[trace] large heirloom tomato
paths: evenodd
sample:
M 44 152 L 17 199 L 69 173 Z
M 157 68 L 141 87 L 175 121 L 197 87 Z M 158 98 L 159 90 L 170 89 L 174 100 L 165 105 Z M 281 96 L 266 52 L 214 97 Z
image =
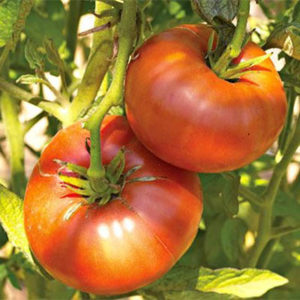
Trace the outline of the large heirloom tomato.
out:
M 237 82 L 229 82 L 218 77 L 206 64 L 207 45 L 212 29 L 205 25 L 184 25 L 166 31 L 154 36 L 144 43 L 136 52 L 128 68 L 125 93 L 125 97 L 128 121 L 140 141 L 158 157 L 176 166 L 191 170 L 203 172 L 218 172 L 235 169 L 245 165 L 259 157 L 270 147 L 277 137 L 284 123 L 286 112 L 286 98 L 280 78 L 269 58 L 252 68 L 255 72 L 245 74 Z M 251 59 L 266 54 L 255 43 L 249 42 L 234 63 Z
M 200 184 L 196 174 L 172 166 L 158 159 L 142 146 L 132 133 L 125 118 L 114 116 L 105 117 L 101 130 L 103 163 L 108 164 L 121 148 L 125 148 L 125 172 L 139 166 L 141 167 L 127 179 L 137 178 L 154 177 L 152 181 L 133 181 L 126 183 L 120 195 L 101 207 L 98 203 L 80 206 L 70 217 L 70 210 L 85 199 L 71 191 L 62 183 L 58 174 L 61 167 L 57 160 L 66 161 L 85 167 L 89 166 L 90 157 L 86 145 L 89 132 L 83 128 L 81 123 L 77 123 L 59 132 L 45 149 L 31 176 L 26 192 L 24 207 L 26 233 L 33 253 L 44 268 L 52 275 L 64 283 L 77 289 L 96 294 L 120 294 L 139 288 L 150 283 L 167 272 L 189 247 L 197 232 L 202 210 L 202 198 Z

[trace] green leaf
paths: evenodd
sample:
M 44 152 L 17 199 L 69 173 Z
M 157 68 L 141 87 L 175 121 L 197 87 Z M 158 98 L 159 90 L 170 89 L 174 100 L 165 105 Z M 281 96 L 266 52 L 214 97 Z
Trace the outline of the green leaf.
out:
M 37 1 L 35 7 L 27 18 L 25 32 L 28 38 L 30 38 L 34 43 L 41 46 L 45 38 L 49 38 L 54 40 L 55 45 L 58 47 L 63 43 L 64 39 L 63 31 L 65 27 L 66 19 L 67 21 L 66 13 L 63 6 L 62 1 L 58 0 L 53 0 L 49 1 Z
M 300 23 L 294 22 L 292 23 L 286 24 L 278 26 L 272 33 L 268 39 L 265 46 L 264 47 L 265 49 L 274 48 L 279 48 L 283 50 L 286 54 L 299 60 L 300 60 Z
M 52 39 L 46 39 L 44 42 L 45 50 L 46 48 L 47 57 L 50 62 L 51 63 L 58 68 L 62 81 L 64 88 L 66 89 L 65 69 L 65 65 L 63 60 L 62 60 L 58 51 Z
M 5 245 L 8 239 L 7 240 L 7 235 L 2 226 L 1 225 L 0 223 L 0 248 Z
M 287 217 L 292 218 L 297 221 L 300 222 L 300 203 L 295 200 L 291 195 L 280 190 L 276 198 L 273 208 L 273 212 L 274 216 Z
M 29 247 L 28 241 L 26 235 L 24 226 L 23 203 L 21 199 L 16 195 L 5 188 L 4 186 L 0 185 L 0 220 L 4 228 L 8 235 L 10 242 L 21 251 L 32 264 L 34 264 Z
M 222 193 L 224 204 L 224 206 L 227 212 L 230 216 L 236 215 L 238 212 L 239 207 L 238 196 L 239 189 L 240 183 L 240 176 L 235 175 L 235 174 L 230 175 L 232 174 L 227 173 L 226 180 L 227 181 L 225 185 Z
M 213 218 L 220 213 L 224 212 L 230 216 L 236 215 L 238 212 L 239 203 L 238 202 L 238 192 L 240 181 L 240 177 L 237 175 L 229 173 L 225 173 L 229 176 L 225 178 L 224 174 L 199 174 L 200 179 L 203 187 L 204 209 L 204 216 L 207 217 Z
M 14 287 L 19 290 L 21 290 L 22 289 L 19 282 L 18 278 L 16 276 L 12 271 L 8 270 L 8 272 L 7 276 L 9 280 L 13 287 Z
M 206 260 L 209 266 L 216 268 L 221 267 L 229 266 L 229 261 L 227 260 L 221 244 L 221 235 L 222 229 L 226 221 L 226 218 L 222 213 L 215 218 L 211 221 L 208 224 L 205 236 L 204 244 L 204 248 Z
M 222 192 L 225 184 L 226 184 L 226 179 L 220 174 L 199 174 L 200 180 L 202 184 L 203 188 L 204 209 L 203 216 L 211 218 L 215 218 L 215 216 L 224 211 L 224 205 Z
M 233 218 L 235 219 L 227 219 L 224 224 L 221 231 L 221 242 L 224 253 L 232 264 L 237 264 L 238 260 L 242 253 L 242 247 L 244 240 L 245 235 L 248 229 L 246 224 L 242 219 L 238 218 Z
M 281 276 L 268 270 L 250 269 L 242 269 L 226 268 L 213 270 L 203 267 L 199 269 L 181 266 L 176 266 L 163 277 L 141 291 L 155 292 L 157 293 L 162 292 L 167 293 L 171 291 L 174 292 L 180 292 L 189 290 L 191 291 L 212 292 L 220 294 L 227 294 L 242 298 L 260 297 L 272 288 L 286 284 L 288 280 Z
M 248 298 L 261 296 L 274 287 L 280 286 L 285 284 L 289 281 L 281 276 L 268 270 L 250 269 L 242 269 L 242 270 L 227 268 L 226 269 L 212 270 L 204 268 L 201 268 L 199 272 L 199 277 L 196 289 L 203 291 L 230 294 L 242 298 Z
M 26 19 L 30 12 L 34 2 L 34 0 L 22 0 L 19 8 L 18 17 L 16 22 L 13 27 L 12 42 L 12 49 L 15 49 L 15 47 L 18 41 L 19 41 L 20 35 L 23 30 L 25 26 Z
M 239 1 L 237 0 L 192 0 L 192 4 L 197 13 L 206 21 L 211 24 L 215 23 L 214 22 L 214 19 L 218 17 L 219 18 L 225 21 L 231 21 L 236 16 L 238 9 L 238 5 Z
M 0 3 L 0 47 L 2 47 L 11 39 L 13 32 L 13 28 L 18 18 L 18 14 L 21 1 L 22 0 L 7 0 L 2 3 Z
M 44 68 L 44 63 L 45 55 L 32 40 L 28 39 L 26 43 L 25 50 L 25 57 L 28 62 L 31 69 L 37 69 L 35 68 L 42 69 Z

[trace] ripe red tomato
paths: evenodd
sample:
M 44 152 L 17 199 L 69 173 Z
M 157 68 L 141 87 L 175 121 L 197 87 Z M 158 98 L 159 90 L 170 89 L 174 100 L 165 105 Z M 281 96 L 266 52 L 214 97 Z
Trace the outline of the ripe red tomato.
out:
M 168 271 L 190 246 L 197 232 L 202 210 L 202 196 L 199 180 L 196 174 L 176 168 L 163 162 L 151 154 L 140 144 L 131 131 L 125 118 L 111 115 L 105 119 L 101 129 L 103 162 L 107 164 L 117 153 L 121 147 L 125 147 L 126 166 L 124 172 L 138 165 L 140 169 L 134 173 L 129 178 L 152 176 L 159 178 L 150 182 L 135 182 L 127 183 L 119 198 L 115 198 L 102 207 L 96 203 L 82 206 L 68 219 L 66 216 L 72 207 L 85 199 L 74 195 L 60 180 L 58 173 L 60 166 L 55 159 L 74 163 L 85 167 L 89 166 L 90 157 L 85 145 L 89 133 L 78 123 L 60 131 L 53 139 L 43 152 L 39 162 L 34 169 L 27 187 L 24 205 L 25 225 L 27 236 L 32 250 L 39 262 L 53 276 L 69 286 L 91 293 L 108 295 L 124 293 L 139 288 L 152 282 Z
M 212 29 L 205 25 L 184 25 L 166 31 L 154 36 L 144 43 L 137 51 L 128 68 L 125 93 L 125 97 L 128 121 L 140 141 L 154 154 L 165 161 L 182 168 L 202 172 L 218 172 L 236 169 L 249 163 L 264 153 L 274 142 L 283 126 L 286 113 L 286 98 L 280 78 L 269 58 L 253 68 L 256 72 L 244 75 L 236 82 L 229 82 L 218 77 L 206 64 L 207 45 Z M 249 42 L 235 62 L 245 61 L 266 54 L 254 43 Z

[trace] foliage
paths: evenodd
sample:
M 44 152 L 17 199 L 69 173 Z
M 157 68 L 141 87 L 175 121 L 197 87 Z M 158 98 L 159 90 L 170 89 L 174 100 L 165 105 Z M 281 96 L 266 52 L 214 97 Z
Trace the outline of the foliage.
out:
M 256 38 L 265 49 L 276 47 L 280 49 L 279 57 L 286 62 L 280 72 L 287 95 L 289 108 L 285 126 L 276 144 L 262 157 L 241 169 L 223 174 L 199 174 L 204 193 L 204 211 L 198 235 L 190 249 L 168 274 L 147 287 L 131 293 L 141 295 L 146 299 L 229 299 L 259 297 L 263 299 L 296 299 L 300 297 L 299 283 L 300 261 L 300 186 L 299 153 L 293 156 L 299 135 L 299 119 L 300 67 L 300 2 L 292 0 L 278 1 L 259 1 L 255 4 L 260 7 L 267 20 L 265 25 L 266 35 L 261 35 L 259 26 L 250 38 Z M 68 99 L 74 99 L 84 71 L 84 64 L 77 67 L 74 61 L 74 43 L 82 54 L 82 58 L 87 64 L 91 49 L 87 42 L 89 37 L 78 39 L 76 31 L 80 18 L 94 11 L 95 1 L 73 0 L 67 5 L 59 0 L 48 1 L 0 0 L 0 85 L 1 123 L 5 129 L 5 135 L 0 130 L 0 159 L 10 164 L 11 178 L 1 179 L 0 192 L 0 298 L 5 284 L 8 280 L 15 289 L 27 288 L 28 298 L 55 299 L 83 299 L 87 297 L 100 300 L 104 298 L 78 292 L 50 278 L 32 256 L 26 237 L 23 224 L 22 199 L 26 177 L 24 158 L 26 163 L 30 152 L 37 159 L 42 148 L 35 148 L 25 140 L 32 127 L 42 119 L 47 121 L 46 135 L 51 138 L 69 117 L 66 112 L 70 104 Z M 196 23 L 206 20 L 212 23 L 230 23 L 226 29 L 231 38 L 233 28 L 230 22 L 237 14 L 237 1 L 215 1 L 193 0 L 193 7 L 189 1 L 173 0 L 138 0 L 139 37 L 135 40 L 136 46 L 153 34 L 173 26 L 186 23 Z M 268 239 L 255 263 L 250 263 L 255 237 L 260 235 L 261 214 L 268 210 L 272 212 L 272 230 Z M 105 95 L 114 77 L 112 69 L 117 63 L 114 54 L 108 57 L 110 65 L 103 80 L 97 83 L 101 88 L 85 109 L 93 112 Z M 45 110 L 26 122 L 22 116 L 23 102 L 28 102 Z M 105 3 L 112 4 L 117 12 L 110 16 L 118 24 L 122 8 L 118 2 L 106 0 Z M 297 171 L 292 180 L 286 176 L 287 166 Z M 116 25 L 113 31 L 99 31 L 95 35 L 104 33 L 116 37 L 118 30 Z M 51 90 L 56 100 L 48 99 L 43 86 Z M 270 194 L 273 198 L 272 206 L 264 206 L 264 201 Z M 5 101 L 11 104 L 11 113 L 7 113 Z M 113 109 L 122 114 L 124 110 L 120 105 Z M 60 88 L 55 88 L 53 78 L 60 82 Z M 278 182 L 278 174 L 283 175 Z M 18 140 L 17 146 L 11 146 Z

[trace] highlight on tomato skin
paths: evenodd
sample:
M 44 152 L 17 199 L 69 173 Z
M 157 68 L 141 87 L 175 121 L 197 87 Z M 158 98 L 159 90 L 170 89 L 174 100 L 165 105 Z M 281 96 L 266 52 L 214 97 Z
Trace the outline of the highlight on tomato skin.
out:
M 157 34 L 145 42 L 136 52 L 128 67 L 125 88 L 125 99 L 126 111 L 129 123 L 136 136 L 146 148 L 163 160 L 178 167 L 189 170 L 207 173 L 233 170 L 248 164 L 263 154 L 276 140 L 284 124 L 287 108 L 287 101 L 281 80 L 271 60 L 267 59 L 255 66 L 253 72 L 242 75 L 237 82 L 231 82 L 220 78 L 207 66 L 206 59 L 208 40 L 212 32 L 211 28 L 205 25 L 182 25 Z M 264 55 L 264 51 L 250 41 L 244 48 L 239 56 L 234 62 L 246 61 Z
M 126 293 L 146 285 L 159 278 L 169 270 L 190 246 L 197 232 L 202 212 L 202 191 L 197 174 L 174 167 L 158 159 L 143 147 L 132 133 L 125 118 L 118 116 L 106 116 L 101 131 L 103 163 L 108 164 L 121 148 L 125 147 L 125 173 L 137 165 L 141 167 L 129 177 L 120 195 L 101 207 L 98 203 L 79 205 L 86 199 L 69 190 L 68 186 L 62 183 L 58 174 L 61 167 L 57 162 L 64 161 L 85 167 L 89 166 L 89 153 L 85 144 L 89 135 L 87 130 L 83 129 L 81 124 L 77 123 L 60 131 L 46 147 L 30 178 L 26 192 L 24 206 L 25 227 L 30 246 L 39 263 L 55 278 L 72 287 L 92 294 L 109 295 Z M 142 178 L 146 176 L 153 176 L 158 179 L 147 182 L 130 180 L 136 178 Z M 73 214 L 69 213 L 74 207 L 78 207 Z

